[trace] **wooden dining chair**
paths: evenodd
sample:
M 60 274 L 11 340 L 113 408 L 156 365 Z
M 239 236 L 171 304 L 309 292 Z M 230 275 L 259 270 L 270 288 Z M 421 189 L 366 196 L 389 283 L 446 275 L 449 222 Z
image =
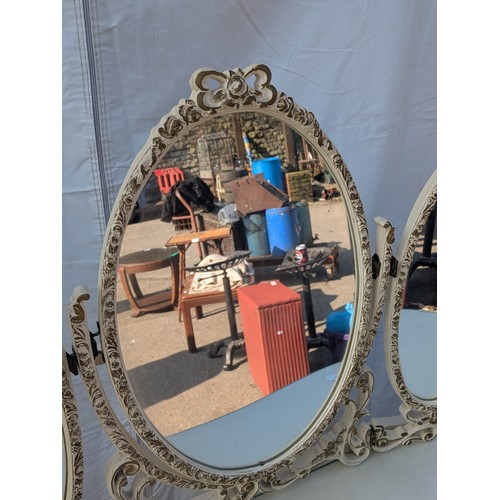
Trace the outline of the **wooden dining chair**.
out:
M 202 208 L 193 209 L 188 201 L 182 196 L 177 189 L 174 194 L 177 198 L 184 206 L 188 212 L 186 215 L 172 216 L 172 223 L 176 232 L 196 232 L 204 230 L 204 226 L 203 219 L 201 215 L 205 210 Z M 198 242 L 198 254 L 200 259 L 207 255 L 206 243 Z
M 255 275 L 252 273 L 243 277 L 243 281 L 236 285 L 231 286 L 230 281 L 226 271 L 233 266 L 241 262 L 249 256 L 250 251 L 236 251 L 225 259 L 219 261 L 215 261 L 203 267 L 197 266 L 190 271 L 200 270 L 216 272 L 223 276 L 223 287 L 213 290 L 192 290 L 194 274 L 190 274 L 186 279 L 179 298 L 179 308 L 182 316 L 188 348 L 189 352 L 193 353 L 197 352 L 190 309 L 195 308 L 195 314 L 197 319 L 203 318 L 203 311 L 202 306 L 211 304 L 222 303 L 226 302 L 231 338 L 233 343 L 239 340 L 235 317 L 234 304 L 237 300 L 237 292 L 238 288 L 255 283 Z M 230 355 L 224 369 L 228 369 L 232 364 L 232 355 Z M 220 349 L 221 345 L 213 345 L 213 354 Z

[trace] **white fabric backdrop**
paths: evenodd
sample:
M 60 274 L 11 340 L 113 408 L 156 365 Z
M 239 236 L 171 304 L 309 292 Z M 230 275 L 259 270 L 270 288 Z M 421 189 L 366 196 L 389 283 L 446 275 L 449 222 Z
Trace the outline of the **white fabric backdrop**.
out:
M 107 217 L 128 167 L 163 114 L 190 94 L 188 80 L 193 71 L 204 66 L 222 70 L 263 62 L 271 68 L 274 85 L 314 113 L 322 127 L 341 153 L 353 176 L 364 205 L 372 241 L 374 237 L 373 217 L 381 214 L 395 225 L 398 238 L 416 197 L 436 166 L 436 0 L 351 0 L 277 0 L 271 1 L 219 0 L 187 0 L 138 2 L 130 0 L 64 0 L 62 14 L 63 57 L 62 102 L 63 121 L 62 198 L 63 261 L 62 266 L 62 345 L 68 352 L 72 345 L 65 310 L 74 286 L 84 283 L 93 297 L 87 305 L 91 331 L 95 329 L 98 266 Z M 115 451 L 98 424 L 79 384 L 86 463 L 84 489 L 85 499 L 108 499 L 103 480 L 104 464 Z M 385 378 L 381 334 L 368 362 L 377 375 L 376 397 L 370 408 L 375 416 L 397 413 L 397 406 Z

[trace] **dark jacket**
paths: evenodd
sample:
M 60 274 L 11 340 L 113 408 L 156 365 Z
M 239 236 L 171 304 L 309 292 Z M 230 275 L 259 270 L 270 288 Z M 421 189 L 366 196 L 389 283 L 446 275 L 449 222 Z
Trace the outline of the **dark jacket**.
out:
M 164 222 L 171 222 L 173 216 L 182 216 L 188 214 L 188 210 L 183 204 L 175 195 L 177 190 L 188 203 L 194 208 L 198 207 L 203 208 L 207 211 L 213 211 L 215 207 L 214 202 L 215 198 L 208 185 L 198 177 L 191 178 L 179 181 L 173 185 L 166 197 L 162 210 L 160 220 Z

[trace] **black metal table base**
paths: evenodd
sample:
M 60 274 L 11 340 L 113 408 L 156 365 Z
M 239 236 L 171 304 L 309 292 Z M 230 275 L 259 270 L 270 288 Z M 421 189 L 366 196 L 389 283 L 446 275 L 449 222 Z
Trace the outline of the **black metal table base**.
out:
M 211 358 L 221 357 L 221 350 L 225 348 L 225 363 L 223 367 L 224 371 L 230 371 L 235 368 L 234 363 L 234 354 L 236 350 L 241 349 L 245 347 L 244 339 L 240 339 L 236 340 L 226 341 L 223 340 L 213 343 L 210 351 L 208 355 Z
M 223 277 L 222 278 L 226 304 L 231 337 L 230 341 L 223 340 L 214 342 L 208 354 L 208 358 L 215 358 L 220 356 L 220 352 L 225 346 L 226 350 L 226 361 L 223 369 L 229 371 L 234 368 L 233 361 L 235 350 L 244 347 L 244 339 L 239 337 L 236 321 L 235 308 L 229 279 L 227 275 L 227 269 L 237 264 L 250 255 L 251 251 L 236 251 L 223 261 L 217 262 L 204 267 L 199 266 L 190 270 L 201 271 L 208 271 L 221 270 Z
M 306 343 L 308 351 L 309 350 L 314 348 L 325 347 L 329 348 L 330 346 L 328 339 L 325 335 L 321 334 L 315 334 L 315 336 L 314 337 L 308 336 L 306 339 Z
M 409 279 L 415 270 L 420 267 L 437 268 L 437 258 L 435 257 L 431 257 L 427 258 L 425 257 L 421 257 L 417 259 L 411 264 L 408 274 L 408 279 Z
M 315 248 L 310 248 L 306 251 L 310 254 L 310 260 L 299 264 L 295 259 L 295 251 L 290 251 L 286 254 L 282 264 L 275 269 L 276 274 L 283 273 L 300 276 L 302 283 L 302 294 L 304 315 L 307 323 L 308 331 L 307 343 L 308 348 L 315 347 L 328 346 L 327 340 L 319 338 L 316 331 L 314 312 L 310 282 L 310 273 L 320 267 L 332 251 L 330 247 L 319 247 Z

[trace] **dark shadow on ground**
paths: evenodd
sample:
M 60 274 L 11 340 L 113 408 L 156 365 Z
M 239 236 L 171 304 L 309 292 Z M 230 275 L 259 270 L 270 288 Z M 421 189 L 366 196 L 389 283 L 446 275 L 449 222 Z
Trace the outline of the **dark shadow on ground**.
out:
M 197 353 L 191 353 L 186 350 L 175 353 L 165 358 L 128 370 L 127 374 L 130 380 L 131 386 L 144 388 L 136 396 L 141 407 L 147 408 L 161 401 L 169 399 L 202 383 L 220 373 L 225 362 L 225 358 L 208 358 L 208 346 L 200 346 Z
M 147 408 L 159 402 L 170 399 L 212 378 L 221 372 L 225 363 L 225 348 L 221 352 L 221 357 L 211 358 L 208 355 L 212 347 L 212 343 L 203 345 L 202 338 L 197 338 L 198 353 L 191 353 L 186 350 L 181 351 L 159 360 L 128 370 L 127 373 L 132 387 L 141 388 L 136 395 L 139 404 L 142 408 Z M 333 360 L 330 351 L 326 346 L 308 351 L 312 372 L 331 364 Z M 206 311 L 205 316 L 221 314 L 221 329 L 228 329 L 220 339 L 227 342 L 231 340 L 225 307 L 216 310 Z M 313 303 L 316 311 L 323 304 L 328 304 L 337 296 L 325 294 L 322 290 L 313 290 Z M 239 349 L 234 352 L 233 370 L 237 371 L 240 366 L 247 362 L 246 354 L 244 349 Z M 198 320 L 193 318 L 194 329 L 200 328 L 203 319 Z M 303 326 L 307 336 L 307 325 Z M 236 307 L 237 314 L 239 314 L 238 307 Z M 244 335 L 240 330 L 240 336 Z

